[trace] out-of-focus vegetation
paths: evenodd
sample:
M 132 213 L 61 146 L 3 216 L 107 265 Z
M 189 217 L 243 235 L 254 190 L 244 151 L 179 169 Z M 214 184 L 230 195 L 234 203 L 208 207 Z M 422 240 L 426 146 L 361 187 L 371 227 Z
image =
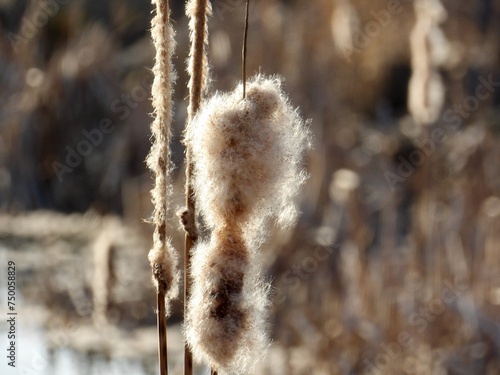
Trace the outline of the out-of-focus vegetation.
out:
M 417 124 L 407 109 L 409 80 L 412 74 L 410 35 L 415 23 L 413 0 L 330 0 L 302 1 L 254 0 L 251 7 L 248 47 L 248 71 L 282 75 L 293 103 L 310 122 L 316 142 L 307 162 L 310 178 L 299 203 L 303 214 L 295 230 L 276 234 L 266 253 L 266 266 L 273 281 L 272 334 L 275 342 L 266 374 L 500 374 L 500 23 L 500 2 L 496 0 L 441 0 L 447 15 L 442 25 L 444 58 L 438 69 L 445 91 L 439 118 L 430 127 Z M 131 329 L 154 325 L 153 296 L 146 256 L 152 229 L 141 221 L 152 213 L 149 192 L 152 181 L 144 161 L 150 146 L 150 92 L 153 51 L 149 31 L 152 5 L 145 1 L 51 0 L 47 1 L 0 0 L 0 171 L 1 243 L 9 249 L 9 256 L 25 258 L 22 289 L 33 303 L 52 309 L 51 328 L 69 321 Z M 240 53 L 243 21 L 243 1 L 214 0 L 210 32 L 211 90 L 232 90 L 241 73 Z M 180 141 L 186 115 L 188 31 L 182 1 L 171 1 L 177 36 L 173 160 L 176 166 L 173 208 L 183 205 L 183 147 Z M 172 215 L 171 235 L 180 250 L 183 236 Z M 76 289 L 89 304 L 89 312 L 80 311 Z M 42 209 L 83 215 L 69 216 L 30 212 Z M 75 278 L 74 264 L 82 265 L 87 271 Z M 98 349 L 113 351 L 113 341 Z M 43 254 L 51 254 L 51 260 L 43 263 Z M 143 340 L 155 343 L 154 333 Z M 29 262 L 32 253 L 40 262 Z M 81 344 L 80 351 L 93 346 Z

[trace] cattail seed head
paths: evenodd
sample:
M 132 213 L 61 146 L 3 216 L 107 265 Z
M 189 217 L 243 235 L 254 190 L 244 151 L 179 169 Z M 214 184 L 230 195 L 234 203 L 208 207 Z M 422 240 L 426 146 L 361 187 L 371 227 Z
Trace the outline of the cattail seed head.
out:
M 187 341 L 197 359 L 202 360 L 221 371 L 236 374 L 249 373 L 256 361 L 264 355 L 268 344 L 266 325 L 267 289 L 262 281 L 258 248 L 266 234 L 265 225 L 268 218 L 275 218 L 280 226 L 292 225 L 297 215 L 293 199 L 306 178 L 301 166 L 303 153 L 310 145 L 310 136 L 304 122 L 290 104 L 281 87 L 281 79 L 257 75 L 246 85 L 246 97 L 241 99 L 242 85 L 229 93 L 219 93 L 203 103 L 186 130 L 186 143 L 191 151 L 193 170 L 193 184 L 197 206 L 211 231 L 211 241 L 198 243 L 193 249 L 191 273 L 193 288 L 189 301 L 185 329 Z
M 165 242 L 165 247 L 156 246 L 151 249 L 148 255 L 148 259 L 152 270 L 152 281 L 157 291 L 161 291 L 165 296 L 165 302 L 167 317 L 170 313 L 170 301 L 178 296 L 180 276 L 178 269 L 178 257 L 169 240 Z
M 251 219 L 263 223 L 267 217 L 274 216 L 283 227 L 293 223 L 297 214 L 292 200 L 307 177 L 301 167 L 303 152 L 310 146 L 309 133 L 303 121 L 292 107 L 282 91 L 280 78 L 268 78 L 258 75 L 247 83 L 247 95 L 245 99 L 241 99 L 241 86 L 228 94 L 218 93 L 203 104 L 193 122 L 189 125 L 186 138 L 193 152 L 194 174 L 194 182 L 198 207 L 209 225 L 213 228 L 222 222 L 235 222 L 242 223 Z
M 248 250 L 239 230 L 226 227 L 214 232 L 210 243 L 200 242 L 193 250 L 191 275 L 195 281 L 191 298 L 188 305 L 188 314 L 186 322 L 186 337 L 196 359 L 207 362 L 222 371 L 233 373 L 245 373 L 256 359 L 255 353 L 265 354 L 267 346 L 267 338 L 264 320 L 267 292 L 259 284 L 252 269 L 252 255 Z

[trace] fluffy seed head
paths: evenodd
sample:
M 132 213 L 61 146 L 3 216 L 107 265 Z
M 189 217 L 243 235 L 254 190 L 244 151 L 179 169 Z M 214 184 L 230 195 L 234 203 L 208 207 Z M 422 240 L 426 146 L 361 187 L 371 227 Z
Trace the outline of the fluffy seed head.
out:
M 267 339 L 264 321 L 266 298 L 266 290 L 258 285 L 258 278 L 252 267 L 251 256 L 239 230 L 224 228 L 213 233 L 212 239 L 210 243 L 201 242 L 193 250 L 191 275 L 195 281 L 191 298 L 188 305 L 188 314 L 185 327 L 187 340 L 196 359 L 208 363 L 222 371 L 233 373 L 246 373 L 258 358 L 256 355 L 262 356 L 266 350 Z
M 259 270 L 258 245 L 262 238 L 264 224 L 269 217 L 274 217 L 281 226 L 291 225 L 297 217 L 293 199 L 306 178 L 301 162 L 304 151 L 310 144 L 307 128 L 282 91 L 280 78 L 268 78 L 258 75 L 248 82 L 246 99 L 241 99 L 242 85 L 229 93 L 219 93 L 203 103 L 186 131 L 186 141 L 191 153 L 194 175 L 193 184 L 198 208 L 212 232 L 210 242 L 200 242 L 193 250 L 191 274 L 193 284 L 185 326 L 186 337 L 196 359 L 204 361 L 221 371 L 236 374 L 249 373 L 255 363 L 263 356 L 268 345 L 265 321 L 268 289 L 264 286 Z
M 177 267 L 177 256 L 167 236 L 167 226 L 168 196 L 171 189 L 169 177 L 171 167 L 169 146 L 170 136 L 170 128 L 172 120 L 172 84 L 175 79 L 175 72 L 171 62 L 171 58 L 175 47 L 174 32 L 169 19 L 169 11 L 167 2 L 156 0 L 152 0 L 156 7 L 156 14 L 152 21 L 151 33 L 156 52 L 154 70 L 154 79 L 152 87 L 152 103 L 154 111 L 154 118 L 151 128 L 154 140 L 149 154 L 146 161 L 148 166 L 155 176 L 155 182 L 151 193 L 154 209 L 152 222 L 155 226 L 153 238 L 153 247 L 148 256 L 152 269 L 153 275 L 152 280 L 157 290 L 165 294 L 165 300 L 167 316 L 169 312 L 170 299 L 177 298 L 179 278 Z
M 213 228 L 219 223 L 237 222 L 244 227 L 243 222 L 250 220 L 262 222 L 270 216 L 277 217 L 279 225 L 286 226 L 292 224 L 297 214 L 292 200 L 305 180 L 306 176 L 302 169 L 302 155 L 309 146 L 309 133 L 303 121 L 291 105 L 283 92 L 280 78 L 268 78 L 258 75 L 247 83 L 247 95 L 245 99 L 241 98 L 242 89 L 241 85 L 229 93 L 218 93 L 202 104 L 200 110 L 188 128 L 186 139 L 192 150 L 194 169 L 194 183 L 198 207 L 209 225 Z
M 166 241 L 164 247 L 154 246 L 150 251 L 148 255 L 148 259 L 150 263 L 153 275 L 152 276 L 152 281 L 157 291 L 162 291 L 165 295 L 165 302 L 167 317 L 170 313 L 170 301 L 178 296 L 179 284 L 180 276 L 178 270 L 178 257 L 170 242 Z

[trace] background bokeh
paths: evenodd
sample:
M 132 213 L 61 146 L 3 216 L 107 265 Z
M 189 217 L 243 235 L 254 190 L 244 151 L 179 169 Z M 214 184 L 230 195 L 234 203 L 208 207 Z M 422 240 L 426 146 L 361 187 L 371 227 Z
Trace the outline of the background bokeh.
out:
M 251 4 L 248 46 L 248 73 L 281 74 L 291 101 L 310 122 L 315 144 L 306 161 L 310 177 L 298 202 L 302 214 L 296 227 L 286 233 L 276 229 L 262 250 L 265 274 L 273 286 L 270 318 L 273 347 L 258 374 L 500 374 L 500 61 L 500 0 L 441 0 L 446 15 L 438 26 L 441 60 L 435 67 L 444 90 L 437 120 L 423 126 L 408 109 L 410 77 L 416 72 L 411 60 L 421 55 L 411 51 L 410 34 L 416 22 L 413 0 L 254 0 Z M 156 374 L 155 298 L 146 257 L 151 243 L 152 226 L 145 221 L 152 213 L 149 192 L 153 182 L 144 162 L 150 146 L 150 91 L 154 53 L 149 32 L 152 6 L 147 0 L 0 0 L 0 257 L 3 276 L 8 260 L 16 261 L 19 321 L 18 362 L 29 374 Z M 232 89 L 240 78 L 244 1 L 215 0 L 209 26 L 210 92 Z M 177 45 L 174 61 L 178 76 L 175 91 L 172 155 L 175 167 L 170 234 L 177 249 L 182 249 L 183 235 L 174 212 L 183 205 L 184 149 L 181 142 L 188 98 L 186 64 L 189 42 L 183 1 L 171 1 Z M 179 301 L 169 322 L 170 360 L 174 375 L 182 372 L 180 322 L 183 307 Z M 6 292 L 5 280 L 0 280 L 3 312 Z M 2 322 L 0 342 L 4 342 L 7 326 Z

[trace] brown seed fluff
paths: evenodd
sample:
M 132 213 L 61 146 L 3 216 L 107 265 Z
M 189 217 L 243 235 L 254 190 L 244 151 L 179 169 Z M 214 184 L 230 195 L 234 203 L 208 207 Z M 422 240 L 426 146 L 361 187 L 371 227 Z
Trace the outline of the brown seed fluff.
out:
M 250 253 L 240 231 L 226 226 L 213 232 L 210 243 L 201 242 L 194 248 L 191 274 L 194 281 L 193 292 L 188 305 L 188 314 L 185 328 L 187 340 L 197 360 L 206 361 L 220 370 L 232 373 L 245 373 L 254 364 L 256 352 L 265 352 L 267 344 L 267 336 L 263 319 L 266 301 L 266 291 L 259 286 Z

